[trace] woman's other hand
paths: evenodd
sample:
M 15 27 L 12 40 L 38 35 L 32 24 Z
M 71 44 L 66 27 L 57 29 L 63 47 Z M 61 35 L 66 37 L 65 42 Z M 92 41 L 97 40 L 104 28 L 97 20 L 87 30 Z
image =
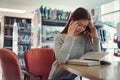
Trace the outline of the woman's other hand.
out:
M 97 31 L 93 24 L 90 22 L 89 24 L 90 32 L 86 30 L 86 33 L 84 34 L 86 34 L 90 37 L 94 39 L 94 38 L 98 38 Z
M 75 31 L 78 26 L 78 21 L 74 21 L 72 20 L 69 25 L 68 31 L 67 34 L 69 36 L 75 36 Z

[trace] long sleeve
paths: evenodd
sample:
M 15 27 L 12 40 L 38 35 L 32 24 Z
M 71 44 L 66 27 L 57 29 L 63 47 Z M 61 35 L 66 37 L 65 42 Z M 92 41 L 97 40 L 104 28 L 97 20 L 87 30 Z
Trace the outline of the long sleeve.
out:
M 101 51 L 100 46 L 99 38 L 95 38 L 97 39 L 93 39 L 93 44 L 91 45 L 87 39 L 84 40 L 86 40 L 85 53 L 88 52 L 92 52 L 90 51 L 95 52 L 100 52 Z
M 93 39 L 93 51 L 96 52 L 100 52 L 101 48 L 100 50 L 100 45 L 99 38 L 95 38 L 97 39 Z
M 71 50 L 72 47 L 74 42 L 75 38 L 71 36 L 66 36 L 64 42 L 63 40 L 61 36 L 62 35 L 57 35 L 55 39 L 55 47 L 54 45 L 55 49 L 54 47 L 55 51 L 55 56 L 58 62 L 61 63 L 66 63 L 69 58 Z

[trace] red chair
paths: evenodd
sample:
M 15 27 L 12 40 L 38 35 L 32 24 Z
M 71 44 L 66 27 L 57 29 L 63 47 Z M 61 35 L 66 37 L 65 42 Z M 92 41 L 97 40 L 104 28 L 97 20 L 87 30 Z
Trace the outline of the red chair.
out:
M 34 76 L 32 73 L 25 72 L 27 71 L 21 70 L 21 69 L 20 65 L 19 60 L 16 54 L 10 50 L 9 49 L 1 48 L 0 51 L 0 61 L 2 62 L 0 62 L 2 70 L 2 77 L 3 79 L 1 80 L 23 80 L 22 78 L 23 76 L 21 75 L 24 75 L 25 73 L 25 75 L 33 77 L 36 77 L 41 80 L 43 78 L 39 75 Z M 24 80 L 27 80 L 25 78 L 24 78 Z M 23 72 L 24 74 L 22 74 Z
M 54 56 L 54 52 L 53 49 L 49 48 L 32 48 L 34 49 L 30 49 L 26 51 L 25 50 L 24 57 L 26 67 L 26 71 L 34 73 L 38 75 L 42 75 L 43 80 L 48 80 L 49 73 L 51 69 L 52 64 L 55 60 Z M 27 80 L 39 80 L 36 78 L 32 78 L 28 76 L 27 75 Z
M 14 52 L 11 51 L 7 49 L 3 48 L 1 48 L 0 51 L 0 57 L 2 72 L 2 77 L 3 79 L 1 80 L 22 80 L 22 73 L 18 59 Z

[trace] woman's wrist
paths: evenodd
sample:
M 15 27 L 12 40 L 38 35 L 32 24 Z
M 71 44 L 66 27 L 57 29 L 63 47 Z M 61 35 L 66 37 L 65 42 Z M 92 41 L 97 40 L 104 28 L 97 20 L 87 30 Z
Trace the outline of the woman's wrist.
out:
M 98 37 L 93 37 L 93 39 L 98 39 Z
M 96 33 L 93 37 L 93 39 L 98 39 L 98 35 Z
M 67 34 L 67 36 L 76 37 L 72 34 Z

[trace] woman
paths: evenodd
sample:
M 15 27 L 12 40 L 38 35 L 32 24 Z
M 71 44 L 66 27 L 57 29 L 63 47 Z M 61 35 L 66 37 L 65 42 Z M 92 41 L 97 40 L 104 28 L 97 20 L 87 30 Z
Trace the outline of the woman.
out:
M 64 29 L 61 33 L 62 34 L 58 34 L 55 39 L 55 46 L 54 46 L 56 61 L 53 63 L 51 71 L 49 76 L 49 80 L 61 80 L 59 79 L 67 80 L 65 79 L 70 80 L 75 80 L 73 79 L 77 76 L 69 72 L 62 69 L 59 65 L 60 64 L 66 64 L 69 59 L 77 59 L 79 58 L 87 52 L 92 51 L 97 51 L 101 50 L 99 48 L 99 43 L 97 34 L 96 29 L 92 24 L 91 21 L 91 17 L 89 13 L 86 9 L 79 7 L 81 8 L 77 8 L 72 14 L 67 24 Z

